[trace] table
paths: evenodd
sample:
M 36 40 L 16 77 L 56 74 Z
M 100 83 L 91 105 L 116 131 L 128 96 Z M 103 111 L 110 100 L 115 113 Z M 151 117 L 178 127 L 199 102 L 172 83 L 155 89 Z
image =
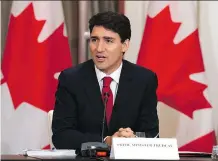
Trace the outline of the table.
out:
M 62 161 L 130 161 L 130 160 L 120 160 L 110 159 L 104 158 L 106 159 L 98 158 L 100 159 L 91 158 L 93 159 L 87 158 L 83 158 L 79 157 L 73 158 L 63 158 L 65 159 L 59 158 L 41 158 L 27 157 L 19 155 L 1 155 L 1 160 L 5 161 L 9 160 L 20 161 L 18 160 L 31 161 Z M 180 157 L 180 161 L 218 161 L 218 159 L 212 159 L 208 157 Z M 157 161 L 167 161 L 165 160 L 154 160 Z M 143 161 L 141 160 L 134 160 L 135 161 Z M 169 160 L 172 161 L 174 160 Z M 177 159 L 176 161 L 178 161 Z M 132 160 L 131 161 L 134 161 Z
M 27 157 L 20 155 L 1 155 L 1 160 L 6 160 L 4 161 L 9 160 L 17 160 L 17 161 L 21 160 L 30 161 L 41 161 L 41 159 L 31 157 Z

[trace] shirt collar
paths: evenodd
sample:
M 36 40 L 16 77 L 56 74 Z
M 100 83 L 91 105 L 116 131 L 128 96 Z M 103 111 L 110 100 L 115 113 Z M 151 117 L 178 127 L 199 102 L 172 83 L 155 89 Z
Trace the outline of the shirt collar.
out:
M 98 82 L 99 82 L 106 76 L 110 76 L 118 85 L 120 76 L 123 63 L 122 61 L 121 63 L 118 69 L 117 69 L 112 73 L 109 75 L 108 75 L 101 71 L 96 67 L 96 64 L 95 66 L 95 70 Z

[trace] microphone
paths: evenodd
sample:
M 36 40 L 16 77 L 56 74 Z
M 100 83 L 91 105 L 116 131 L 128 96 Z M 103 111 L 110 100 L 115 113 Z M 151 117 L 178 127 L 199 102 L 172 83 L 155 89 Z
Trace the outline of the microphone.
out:
M 103 115 L 102 124 L 101 137 L 102 141 L 100 142 L 90 142 L 82 143 L 81 148 L 81 152 L 80 154 L 84 157 L 109 157 L 110 153 L 110 149 L 108 145 L 105 143 L 104 142 L 104 130 L 105 126 L 106 112 L 107 104 L 109 96 L 110 96 L 108 92 L 104 92 L 106 93 L 103 93 L 104 112 Z
M 102 144 L 104 141 L 104 130 L 105 126 L 106 112 L 107 104 L 109 96 L 109 94 L 110 93 L 106 92 L 102 95 L 104 96 L 103 100 L 104 104 L 104 113 L 102 123 L 102 135 L 101 133 L 102 140 Z

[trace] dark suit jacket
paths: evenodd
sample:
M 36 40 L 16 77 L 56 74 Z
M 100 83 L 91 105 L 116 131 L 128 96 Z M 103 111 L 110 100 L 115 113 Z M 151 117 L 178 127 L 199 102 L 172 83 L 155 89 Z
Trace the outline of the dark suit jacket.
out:
M 54 110 L 52 126 L 53 134 L 52 139 L 54 146 L 58 149 L 76 149 L 81 147 L 81 143 L 92 141 L 101 141 L 102 122 L 103 118 L 104 108 L 99 85 L 96 75 L 93 61 L 90 60 L 75 67 L 62 71 L 59 77 L 59 82 L 56 94 L 56 101 Z M 155 137 L 159 132 L 159 124 L 156 107 L 157 103 L 156 89 L 157 87 L 157 76 L 151 71 L 142 67 L 140 67 L 125 60 L 124 59 L 116 98 L 109 127 L 105 124 L 104 136 L 111 136 L 122 127 L 124 128 L 129 127 L 136 132 L 145 132 L 147 137 Z

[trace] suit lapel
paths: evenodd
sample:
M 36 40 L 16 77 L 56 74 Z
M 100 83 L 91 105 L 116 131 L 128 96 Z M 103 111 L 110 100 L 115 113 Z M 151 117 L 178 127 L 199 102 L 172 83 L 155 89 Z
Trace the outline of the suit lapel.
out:
M 124 105 L 124 104 L 129 98 L 129 91 L 131 91 L 132 84 L 131 86 L 132 80 L 131 67 L 130 67 L 128 62 L 124 60 L 123 61 L 123 66 L 121 72 L 118 88 L 118 89 L 114 105 L 112 115 L 111 121 L 109 126 L 111 127 L 112 125 L 116 124 L 116 119 L 113 119 L 118 116 L 116 116 L 115 111 L 119 108 Z
M 85 70 L 84 75 L 85 73 L 83 80 L 84 78 L 85 86 L 85 91 L 87 95 L 87 99 L 89 99 L 91 104 L 90 105 L 91 108 L 95 108 L 97 110 L 95 110 L 96 112 L 94 117 L 95 117 L 102 123 L 104 115 L 104 105 L 102 100 L 101 93 L 99 85 L 96 74 L 94 66 L 94 63 L 91 59 Z M 108 131 L 107 123 L 105 117 L 105 122 L 104 127 L 105 127 L 104 131 L 104 135 L 107 135 Z M 101 127 L 102 129 L 102 124 Z
M 103 117 L 103 113 L 104 109 L 103 102 L 101 98 L 101 94 L 99 85 L 95 71 L 94 66 L 94 64 L 92 60 L 90 60 L 90 61 L 86 68 L 85 69 L 83 81 L 84 81 L 86 94 L 87 94 L 88 100 L 90 100 L 91 105 L 91 108 L 98 108 L 99 113 L 95 115 L 98 115 L 96 116 L 102 119 Z

